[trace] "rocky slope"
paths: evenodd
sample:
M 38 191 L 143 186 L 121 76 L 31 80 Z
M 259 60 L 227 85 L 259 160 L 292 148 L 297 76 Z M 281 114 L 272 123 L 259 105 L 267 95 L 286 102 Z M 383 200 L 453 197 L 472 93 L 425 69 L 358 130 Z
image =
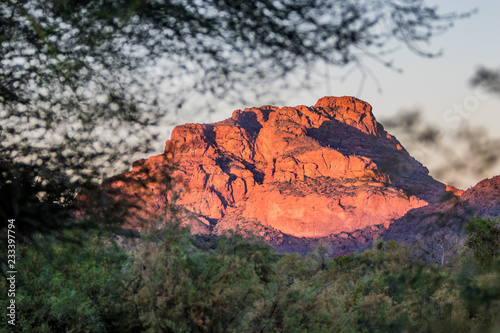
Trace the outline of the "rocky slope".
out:
M 343 232 L 325 237 L 310 239 L 299 238 L 288 235 L 281 236 L 281 241 L 274 244 L 284 252 L 299 252 L 304 254 L 313 250 L 316 245 L 320 243 L 326 245 L 331 255 L 338 255 L 361 251 L 372 248 L 372 240 L 381 236 L 384 241 L 395 240 L 400 243 L 405 243 L 414 247 L 413 251 L 416 256 L 420 255 L 427 260 L 441 264 L 446 264 L 462 247 L 466 238 L 465 227 L 471 218 L 478 216 L 487 219 L 500 219 L 500 175 L 490 179 L 486 179 L 464 192 L 459 190 L 453 189 L 446 200 L 410 210 L 403 216 L 395 221 L 387 228 L 382 225 L 374 225 L 350 232 Z
M 444 259 L 440 256 L 451 256 L 457 246 L 463 244 L 465 237 L 465 227 L 471 218 L 477 216 L 489 219 L 500 219 L 500 175 L 489 179 L 485 179 L 463 193 L 460 197 L 456 197 L 446 201 L 411 210 L 405 215 L 394 222 L 389 228 L 379 234 L 386 240 L 394 240 L 412 245 L 418 243 L 423 250 L 439 260 Z
M 386 227 L 412 209 L 440 202 L 444 198 L 453 194 L 450 188 L 430 177 L 427 169 L 409 155 L 399 142 L 376 121 L 369 104 L 352 97 L 323 97 L 313 106 L 281 107 L 267 106 L 234 111 L 231 118 L 214 124 L 187 124 L 176 127 L 162 154 L 135 162 L 132 170 L 109 180 L 103 188 L 118 201 L 132 203 L 139 215 L 148 218 L 169 213 L 164 209 L 178 192 L 177 204 L 185 208 L 184 215 L 195 233 L 220 234 L 230 229 L 256 232 L 265 236 L 268 241 L 276 245 L 291 245 L 296 238 L 316 239 L 382 225 Z M 137 222 L 129 220 L 137 228 Z

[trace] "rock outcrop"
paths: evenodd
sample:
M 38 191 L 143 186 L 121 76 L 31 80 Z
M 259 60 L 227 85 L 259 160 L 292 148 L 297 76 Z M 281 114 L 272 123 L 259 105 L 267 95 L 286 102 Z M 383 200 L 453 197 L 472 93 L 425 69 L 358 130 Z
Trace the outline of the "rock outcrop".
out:
M 234 111 L 230 119 L 211 124 L 186 124 L 175 128 L 163 154 L 135 162 L 132 170 L 109 180 L 103 188 L 115 191 L 115 197 L 126 194 L 135 201 L 136 209 L 151 215 L 163 213 L 162 208 L 172 200 L 174 193 L 180 193 L 176 203 L 185 208 L 186 217 L 196 232 L 220 234 L 230 229 L 252 230 L 268 235 L 269 241 L 279 245 L 287 235 L 293 237 L 318 238 L 378 225 L 388 226 L 395 220 L 403 216 L 408 210 L 439 202 L 445 197 L 459 194 L 429 176 L 426 168 L 408 154 L 401 144 L 376 121 L 369 104 L 352 97 L 323 97 L 313 106 L 282 107 L 268 106 Z

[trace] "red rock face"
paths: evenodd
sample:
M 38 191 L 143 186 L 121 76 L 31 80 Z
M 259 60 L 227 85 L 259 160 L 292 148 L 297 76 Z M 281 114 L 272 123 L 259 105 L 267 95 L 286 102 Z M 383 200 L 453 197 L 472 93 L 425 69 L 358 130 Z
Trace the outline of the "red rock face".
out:
M 154 179 L 139 190 L 120 180 L 111 179 L 104 188 L 119 188 L 121 192 L 136 195 L 139 208 L 152 214 L 171 198 L 173 192 L 159 175 L 167 173 L 174 179 L 174 190 L 182 192 L 177 202 L 187 210 L 187 215 L 199 232 L 221 233 L 229 229 L 252 229 L 256 223 L 281 233 L 299 237 L 316 238 L 381 224 L 388 225 L 411 209 L 439 201 L 447 192 L 446 186 L 430 178 L 427 169 L 409 155 L 396 139 L 385 131 L 375 119 L 370 104 L 352 97 L 323 97 L 312 107 L 301 106 L 280 108 L 271 106 L 234 111 L 231 118 L 214 124 L 188 124 L 176 127 L 166 145 L 164 154 L 136 162 L 132 171 L 120 175 L 120 179 Z M 153 194 L 151 200 L 146 194 Z

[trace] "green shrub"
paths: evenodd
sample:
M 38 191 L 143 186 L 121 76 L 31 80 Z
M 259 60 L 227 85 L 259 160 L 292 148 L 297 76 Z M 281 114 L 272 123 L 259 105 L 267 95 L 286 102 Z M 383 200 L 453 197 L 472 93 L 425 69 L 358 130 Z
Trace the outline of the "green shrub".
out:
M 500 248 L 500 220 L 489 220 L 475 217 L 467 224 L 466 229 L 467 237 L 466 244 L 473 252 L 476 259 L 482 263 L 490 263 L 495 256 L 499 254 Z
M 126 318 L 130 318 L 122 293 L 124 280 L 126 257 L 114 244 L 103 245 L 103 238 L 97 232 L 85 233 L 73 231 L 65 234 L 70 241 L 61 241 L 50 235 L 36 236 L 35 242 L 18 247 L 16 301 L 18 310 L 14 331 L 52 332 L 56 331 L 75 332 L 93 331 L 100 332 L 134 326 Z M 0 288 L 4 294 L 5 284 L 2 280 Z M 5 309 L 6 303 L 2 299 L 1 307 Z
M 22 246 L 19 251 L 17 300 L 18 304 L 17 331 L 50 332 L 56 331 L 75 332 L 307 332 L 441 332 L 445 331 L 472 332 L 493 331 L 500 326 L 500 259 L 496 257 L 494 237 L 496 224 L 475 218 L 467 229 L 470 251 L 464 251 L 446 267 L 411 260 L 413 248 L 392 241 L 384 242 L 380 239 L 374 249 L 363 253 L 331 258 L 321 248 L 306 257 L 297 254 L 277 255 L 269 246 L 254 239 L 249 240 L 235 234 L 212 239 L 209 247 L 199 247 L 199 242 L 178 224 L 172 223 L 142 239 L 137 251 L 127 257 L 106 234 L 100 235 L 97 230 L 86 232 L 68 231 L 66 237 L 39 236 L 34 244 Z M 7 282 L 4 278 L 0 283 L 0 292 L 5 292 Z

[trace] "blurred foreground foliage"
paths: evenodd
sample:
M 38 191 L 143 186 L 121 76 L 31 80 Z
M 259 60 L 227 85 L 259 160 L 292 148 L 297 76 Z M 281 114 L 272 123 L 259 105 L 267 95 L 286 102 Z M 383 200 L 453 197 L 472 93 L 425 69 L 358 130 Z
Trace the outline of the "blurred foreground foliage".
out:
M 88 232 L 71 230 L 71 241 L 64 241 L 47 234 L 41 235 L 37 241 L 19 248 L 16 300 L 17 314 L 15 331 L 50 332 L 58 331 L 75 332 L 316 332 L 497 332 L 500 328 L 500 259 L 498 243 L 498 221 L 489 221 L 476 218 L 469 223 L 467 246 L 446 266 L 424 263 L 409 246 L 390 241 L 376 240 L 372 250 L 329 259 L 322 245 L 305 257 L 295 254 L 277 254 L 267 245 L 255 239 L 246 239 L 236 234 L 213 238 L 206 236 L 192 236 L 176 223 L 166 224 L 163 229 L 143 233 L 141 238 L 129 238 L 94 229 Z M 1 292 L 6 294 L 6 278 L 0 281 Z M 478 253 L 489 254 L 486 262 Z M 1 300 L 1 307 L 6 308 L 6 300 Z M 8 329 L 4 320 L 2 329 Z M 497 240 L 496 249 L 491 246 Z

